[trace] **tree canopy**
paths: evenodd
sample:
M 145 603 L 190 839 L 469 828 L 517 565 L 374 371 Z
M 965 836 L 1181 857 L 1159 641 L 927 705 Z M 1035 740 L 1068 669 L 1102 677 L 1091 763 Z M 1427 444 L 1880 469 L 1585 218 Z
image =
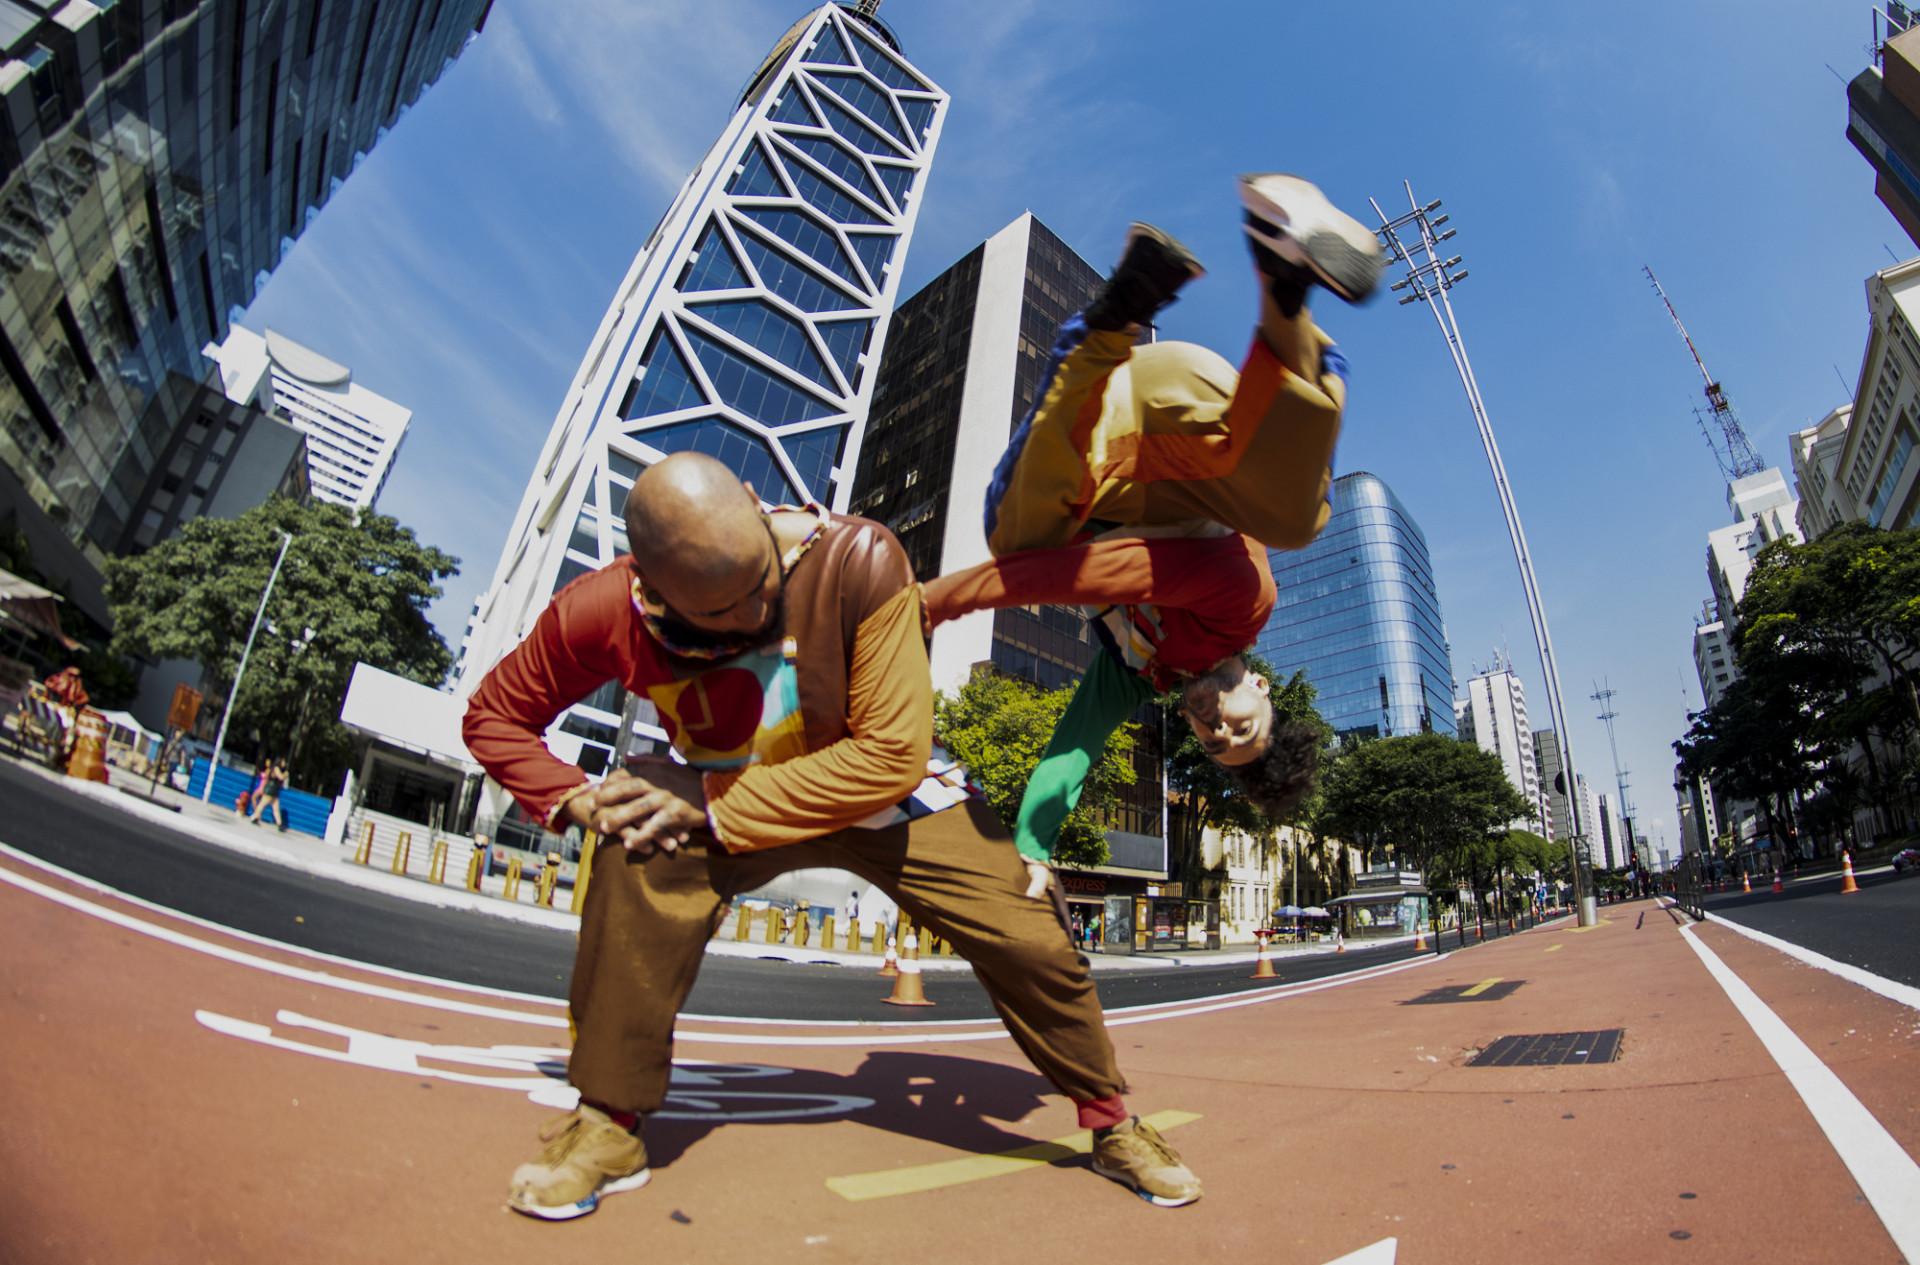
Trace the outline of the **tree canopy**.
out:
M 1406 862 L 1426 871 L 1506 834 L 1507 823 L 1533 815 L 1533 806 L 1512 786 L 1498 757 L 1476 746 L 1442 734 L 1426 733 L 1364 741 L 1340 751 L 1322 775 L 1320 821 L 1327 830 L 1368 851 L 1389 847 Z
M 1045 692 L 1023 680 L 982 672 L 963 684 L 956 695 L 936 694 L 935 733 L 949 752 L 966 765 L 970 778 L 984 790 L 991 805 L 1010 829 L 1017 818 L 1029 780 L 1075 689 L 1071 685 Z M 1098 866 L 1110 856 L 1100 818 L 1117 788 L 1136 783 L 1132 760 L 1137 724 L 1127 723 L 1115 731 L 1091 769 L 1079 803 L 1063 825 L 1055 853 L 1056 860 L 1067 865 Z
M 362 662 L 435 687 L 444 679 L 454 657 L 426 616 L 426 606 L 443 592 L 436 582 L 457 574 L 459 560 L 420 542 L 392 517 L 318 503 L 302 505 L 277 497 L 235 519 L 196 518 L 187 522 L 176 536 L 142 554 L 107 562 L 115 651 L 151 660 L 195 659 L 207 672 L 210 701 L 228 692 L 285 532 L 293 537 L 256 638 L 229 731 L 231 741 L 247 742 L 257 732 L 259 753 L 288 757 L 297 782 L 330 785 L 344 767 L 350 747 L 337 719 L 354 663 Z
M 1674 745 L 1685 774 L 1710 776 L 1722 793 L 1761 804 L 1772 836 L 1794 819 L 1796 800 L 1811 791 L 1822 806 L 1814 820 L 1836 830 L 1849 818 L 1852 805 L 1863 798 L 1883 809 L 1912 786 L 1915 769 L 1905 758 L 1883 759 L 1881 752 L 1901 751 L 1920 728 L 1920 531 L 1888 532 L 1863 523 L 1845 523 L 1804 544 L 1778 539 L 1761 550 L 1735 614 L 1734 652 L 1740 674 L 1715 705 L 1698 714 L 1688 734 Z M 1864 778 L 1850 765 L 1856 754 L 1864 767 Z

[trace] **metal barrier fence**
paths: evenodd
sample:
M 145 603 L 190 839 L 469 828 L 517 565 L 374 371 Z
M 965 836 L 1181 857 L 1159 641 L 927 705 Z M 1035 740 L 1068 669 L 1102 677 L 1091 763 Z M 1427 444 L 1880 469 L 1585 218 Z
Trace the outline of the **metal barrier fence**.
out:
M 1697 920 L 1705 920 L 1704 897 L 1706 878 L 1705 868 L 1698 854 L 1691 854 L 1683 857 L 1671 871 L 1669 876 L 1672 884 L 1672 893 L 1678 907 Z

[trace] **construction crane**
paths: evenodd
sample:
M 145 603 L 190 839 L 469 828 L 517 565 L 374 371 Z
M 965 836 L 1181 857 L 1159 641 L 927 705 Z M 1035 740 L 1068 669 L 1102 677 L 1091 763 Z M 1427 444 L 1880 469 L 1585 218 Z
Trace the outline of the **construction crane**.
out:
M 1705 395 L 1712 420 L 1711 424 L 1696 405 L 1695 416 L 1723 475 L 1729 482 L 1766 470 L 1767 464 L 1754 449 L 1720 383 L 1712 377 L 1673 305 L 1649 267 L 1642 267 L 1673 321 L 1705 383 Z

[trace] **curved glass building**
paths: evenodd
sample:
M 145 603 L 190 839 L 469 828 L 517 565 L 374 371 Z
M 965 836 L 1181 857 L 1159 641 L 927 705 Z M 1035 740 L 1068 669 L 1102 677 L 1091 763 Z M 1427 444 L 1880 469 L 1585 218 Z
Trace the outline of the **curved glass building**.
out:
M 1450 657 L 1424 533 L 1390 488 L 1376 476 L 1359 471 L 1333 481 L 1330 498 L 1331 518 L 1321 535 L 1304 550 L 1268 551 L 1279 594 L 1276 606 L 1255 648 L 1285 674 L 1302 669 L 1318 691 L 1317 709 L 1339 734 L 1378 737 L 1433 731 L 1455 735 Z

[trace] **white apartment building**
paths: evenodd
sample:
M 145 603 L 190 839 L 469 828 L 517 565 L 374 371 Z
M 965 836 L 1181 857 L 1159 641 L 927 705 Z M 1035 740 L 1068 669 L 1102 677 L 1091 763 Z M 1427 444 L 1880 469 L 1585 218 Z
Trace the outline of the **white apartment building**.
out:
M 252 403 L 291 424 L 306 435 L 312 495 L 318 500 L 345 505 L 357 510 L 373 508 L 405 436 L 412 411 L 352 381 L 351 369 L 270 330 L 261 336 L 234 323 L 225 344 L 208 344 L 201 353 L 220 366 L 223 390 L 229 399 Z
M 1516 819 L 1511 828 L 1541 831 L 1552 829 L 1552 811 L 1539 777 L 1534 751 L 1533 731 L 1529 725 L 1522 684 L 1505 658 L 1496 657 L 1492 667 L 1468 680 L 1466 698 L 1456 701 L 1456 719 L 1460 740 L 1471 741 L 1500 759 L 1510 782 L 1535 809 L 1537 820 Z
M 1810 540 L 1853 515 L 1842 482 L 1836 477 L 1852 414 L 1850 403 L 1836 408 L 1817 424 L 1790 437 L 1791 457 L 1796 491 L 1799 498 L 1798 520 L 1803 538 Z
M 1758 553 L 1771 541 L 1782 538 L 1801 543 L 1807 539 L 1801 525 L 1802 506 L 1788 486 L 1782 470 L 1770 468 L 1727 484 L 1727 500 L 1733 523 L 1709 533 L 1706 563 L 1713 598 L 1694 633 L 1693 654 L 1702 694 L 1708 706 L 1716 704 L 1739 674 L 1733 656 L 1734 610 L 1745 592 Z

